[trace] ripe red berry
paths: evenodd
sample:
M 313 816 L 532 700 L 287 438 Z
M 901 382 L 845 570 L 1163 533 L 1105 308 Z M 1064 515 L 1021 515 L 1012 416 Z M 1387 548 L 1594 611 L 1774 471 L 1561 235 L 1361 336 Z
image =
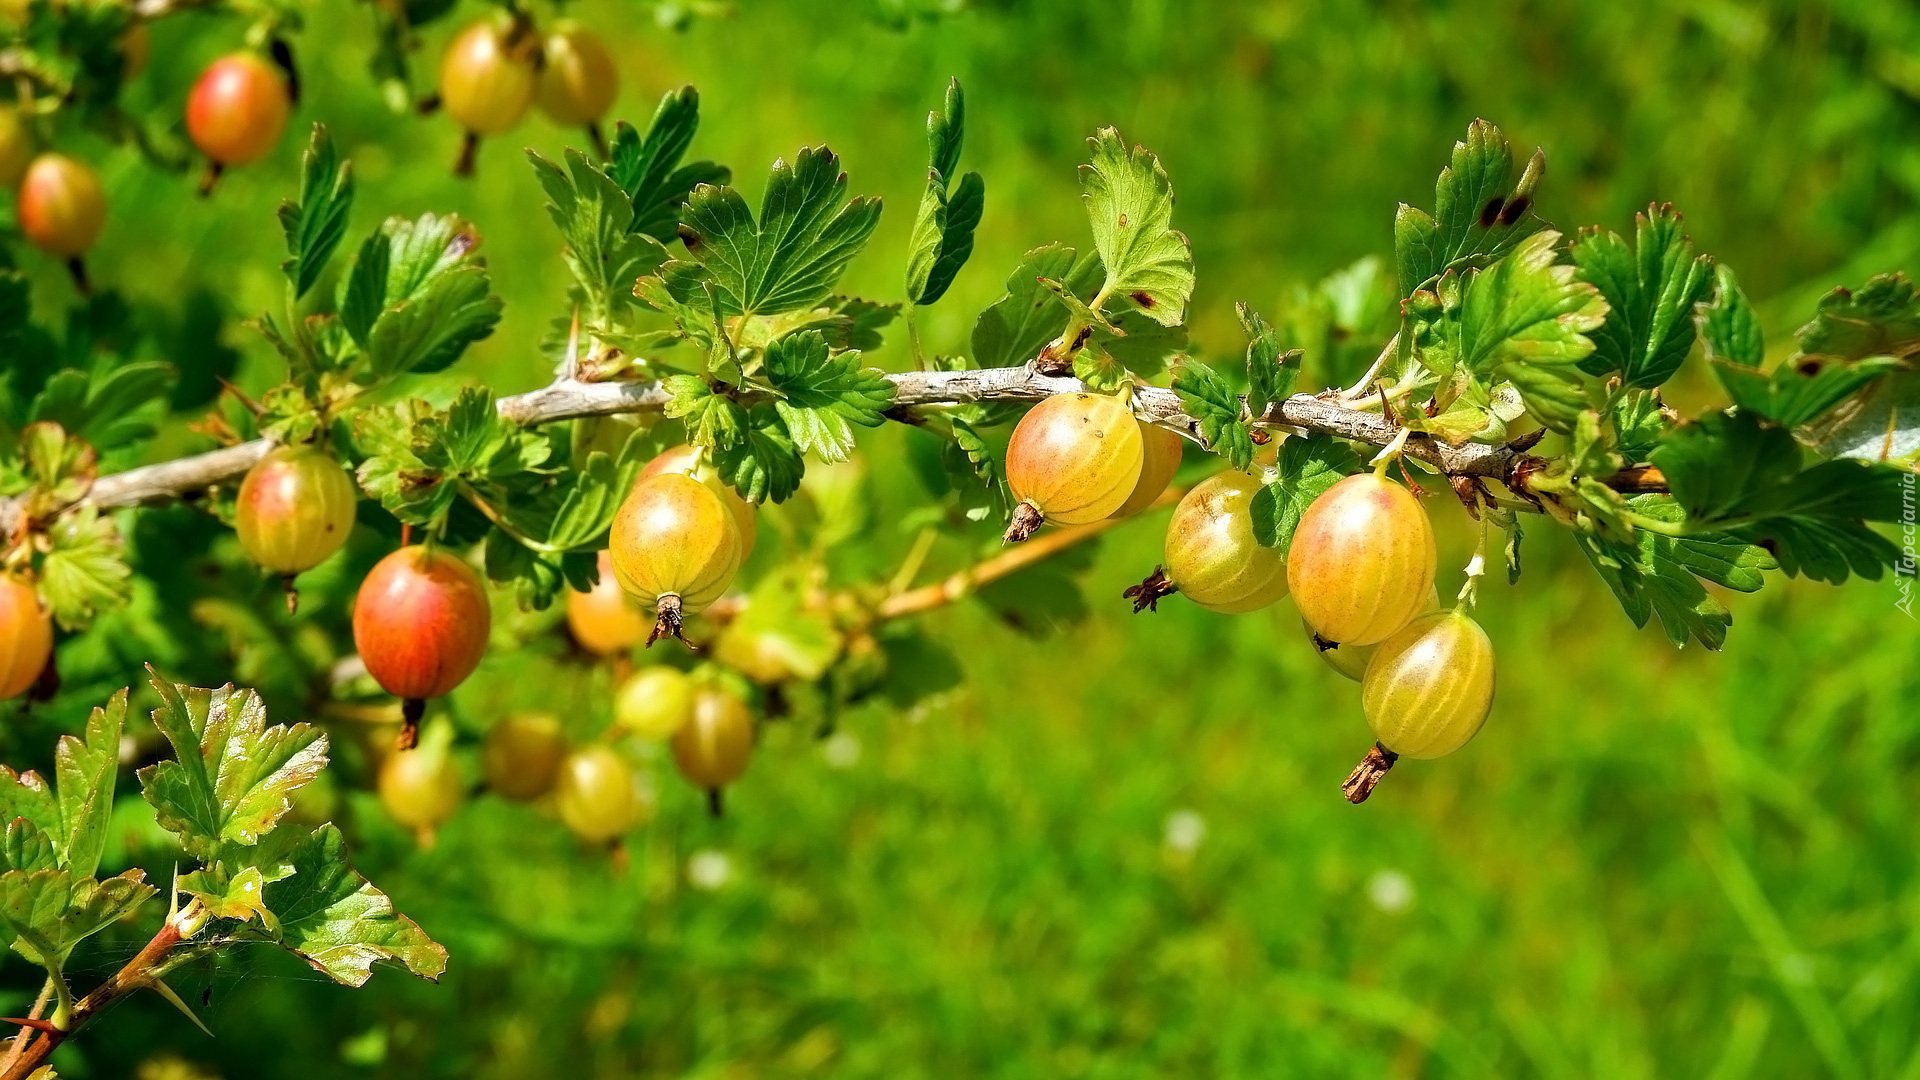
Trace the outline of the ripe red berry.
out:
M 577 22 L 564 20 L 556 24 L 543 43 L 543 63 L 539 77 L 538 100 L 541 109 L 558 124 L 573 126 L 591 124 L 605 116 L 617 97 L 619 88 L 618 74 L 612 55 L 598 35 Z
M 598 581 L 591 590 L 583 592 L 570 590 L 567 595 L 567 619 L 569 630 L 581 647 L 598 656 L 614 656 L 624 654 L 645 639 L 651 623 L 627 595 L 616 578 L 609 552 L 601 551 L 598 555 Z
M 311 444 L 278 447 L 251 468 L 241 484 L 236 501 L 235 530 L 248 557 L 268 570 L 285 575 L 299 574 L 316 566 L 344 546 L 354 525 L 359 490 L 345 469 L 330 455 Z
M 711 465 L 704 461 L 699 447 L 689 444 L 682 444 L 659 454 L 642 469 L 638 479 L 644 480 L 665 473 L 676 473 L 689 476 L 705 484 L 717 493 L 733 515 L 741 534 L 743 563 L 753 550 L 757 536 L 756 512 L 754 506 L 723 481 Z
M 1425 510 L 1405 487 L 1370 472 L 1343 479 L 1318 497 L 1302 516 L 1287 557 L 1288 575 L 1297 608 L 1313 630 L 1324 639 L 1346 645 L 1364 645 L 1382 641 L 1423 610 L 1433 585 L 1437 556 L 1433 532 Z
M 533 101 L 536 84 L 533 35 L 491 19 L 484 19 L 467 26 L 448 47 L 441 64 L 439 87 L 442 106 L 461 127 L 476 136 L 498 135 L 508 131 L 519 122 Z
M 682 619 L 703 610 L 727 591 L 739 567 L 743 546 L 734 517 L 711 488 L 684 475 L 667 472 L 638 482 L 616 513 L 610 532 L 610 550 L 615 572 L 624 588 L 658 616 L 648 644 L 663 634 L 679 635 Z
M 44 153 L 35 158 L 27 170 L 18 195 L 18 215 L 21 229 L 32 243 L 42 251 L 59 258 L 74 259 L 91 249 L 99 238 L 105 223 L 107 210 L 104 192 L 92 167 L 59 153 Z
M 35 587 L 26 578 L 0 574 L 0 699 L 17 696 L 32 687 L 48 663 L 52 650 L 52 625 L 50 613 L 40 602 Z
M 197 148 L 221 166 L 245 165 L 263 158 L 278 144 L 292 110 L 287 85 L 282 73 L 269 61 L 253 53 L 236 53 L 219 58 L 205 69 L 191 91 L 186 108 L 187 132 Z
M 1005 537 L 1010 543 L 1026 539 L 1042 524 L 1071 525 L 1091 523 L 1116 513 L 1126 502 L 1138 484 L 1142 470 L 1143 446 L 1141 427 L 1128 405 L 1115 396 L 1082 393 L 1052 395 L 1030 409 L 1014 428 L 1006 456 L 1006 480 L 1019 503 Z
M 369 673 L 385 690 L 409 702 L 410 720 L 417 719 L 418 702 L 448 693 L 472 673 L 485 651 L 490 630 L 490 608 L 481 581 L 469 566 L 447 550 L 415 545 L 391 553 L 373 567 L 359 589 L 352 616 L 355 644 Z M 400 736 L 403 747 L 411 744 L 411 727 Z

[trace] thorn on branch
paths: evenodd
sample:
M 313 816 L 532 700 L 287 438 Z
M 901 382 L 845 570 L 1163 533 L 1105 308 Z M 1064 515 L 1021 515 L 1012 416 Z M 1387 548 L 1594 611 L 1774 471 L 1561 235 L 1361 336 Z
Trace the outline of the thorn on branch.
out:
M 1517 436 L 1506 443 L 1506 448 L 1517 453 L 1524 453 L 1530 450 L 1541 442 L 1547 433 L 1546 428 L 1537 428 Z
M 1157 612 L 1157 600 L 1173 595 L 1179 589 L 1166 577 L 1163 566 L 1157 566 L 1142 582 L 1123 591 L 1123 597 L 1132 601 L 1134 615 L 1146 610 Z
M 1344 796 L 1350 803 L 1357 804 L 1364 802 L 1397 761 L 1399 756 L 1376 742 L 1350 774 L 1342 786 Z

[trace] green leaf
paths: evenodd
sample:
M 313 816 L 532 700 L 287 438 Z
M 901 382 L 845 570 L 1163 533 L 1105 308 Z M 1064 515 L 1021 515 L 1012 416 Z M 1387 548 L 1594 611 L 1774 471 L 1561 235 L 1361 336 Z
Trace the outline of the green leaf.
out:
M 748 500 L 783 502 L 796 491 L 804 471 L 804 462 L 785 421 L 773 402 L 760 402 L 745 411 L 741 438 L 730 446 L 713 451 L 712 459 L 722 478 Z
M 1784 428 L 1764 426 L 1750 413 L 1714 414 L 1672 432 L 1650 458 L 1662 472 L 1691 529 L 1719 527 L 1768 548 L 1786 572 L 1839 582 L 1851 572 L 1874 580 L 1899 557 L 1899 550 L 1865 523 L 1900 521 L 1912 474 L 1903 468 L 1848 459 L 1821 462 L 1803 470 L 1800 446 Z
M 744 409 L 733 398 L 717 393 L 714 386 L 700 377 L 688 375 L 674 375 L 662 380 L 662 386 L 671 396 L 663 411 L 667 417 L 682 420 L 692 443 L 715 450 L 725 449 L 732 446 L 743 436 L 746 418 Z
M 679 233 L 691 258 L 704 268 L 722 315 L 764 315 L 809 309 L 826 301 L 849 261 L 866 243 L 878 221 L 881 205 L 877 198 L 849 198 L 838 157 L 825 147 L 800 149 L 792 164 L 777 160 L 762 202 L 758 225 L 740 194 L 733 187 L 704 184 L 694 189 L 683 212 Z
M 1200 434 L 1206 448 L 1225 457 L 1236 468 L 1245 470 L 1252 461 L 1253 445 L 1250 426 L 1244 416 L 1242 400 L 1215 370 L 1196 360 L 1188 359 L 1177 366 L 1172 388 L 1183 402 L 1187 413 L 1197 421 Z
M 64 854 L 56 849 L 56 838 L 67 836 L 62 817 L 62 807 L 54 792 L 37 772 L 30 770 L 20 773 L 0 764 L 0 820 L 6 821 L 5 865 L 8 870 L 40 870 L 64 865 Z
M 1287 437 L 1280 446 L 1277 461 L 1277 479 L 1264 485 L 1249 506 L 1255 537 L 1262 546 L 1278 548 L 1285 556 L 1302 516 L 1313 501 L 1339 481 L 1360 468 L 1360 460 L 1345 443 L 1325 434 Z
M 516 601 L 525 610 L 544 610 L 558 598 L 567 584 L 566 561 L 575 555 L 534 550 L 495 526 L 486 532 L 484 570 L 488 580 L 499 586 L 513 588 Z
M 344 236 L 348 214 L 355 194 L 350 162 L 340 162 L 325 125 L 315 123 L 308 148 L 303 157 L 302 179 L 298 201 L 283 202 L 277 212 L 286 237 L 289 257 L 282 265 L 297 299 L 304 296 L 321 275 L 328 260 Z
M 698 128 L 699 93 L 690 85 L 663 95 L 644 137 L 624 122 L 616 126 L 607 172 L 630 197 L 631 215 L 630 229 L 665 244 L 674 242 L 681 211 L 692 189 L 699 184 L 726 184 L 730 179 L 730 170 L 706 161 L 679 165 Z
M 1245 303 L 1238 303 L 1235 308 L 1243 331 L 1248 336 L 1247 359 L 1249 390 L 1246 404 L 1250 416 L 1259 416 L 1291 395 L 1300 373 L 1303 350 L 1282 350 L 1280 335 Z
M 353 341 L 363 349 L 368 347 L 372 328 L 386 306 L 392 244 L 392 240 L 385 230 L 374 230 L 363 242 L 355 257 L 346 279 L 340 302 L 340 319 Z
M 326 764 L 327 738 L 321 731 L 307 724 L 266 726 L 265 708 L 256 692 L 227 686 L 217 689 L 181 687 L 161 678 L 149 668 L 150 682 L 164 701 L 152 719 L 178 755 L 137 772 L 147 800 L 154 805 L 159 824 L 179 836 L 185 851 L 206 863 L 223 857 L 234 849 L 257 845 L 291 807 L 292 794 L 313 779 Z
M 474 342 L 489 336 L 500 317 L 501 299 L 491 293 L 484 261 L 472 253 L 479 240 L 470 227 L 456 217 L 428 214 L 412 221 L 391 217 L 381 227 L 388 240 L 386 285 L 381 310 L 364 332 L 369 376 L 377 380 L 408 372 L 435 372 L 449 366 Z M 356 269 L 347 286 L 351 294 L 355 277 L 372 278 Z M 355 308 L 354 322 L 364 319 L 364 309 Z M 378 259 L 368 251 L 371 240 L 361 254 Z
M 1006 293 L 978 316 L 971 337 L 974 364 L 981 368 L 1020 366 L 1033 359 L 1062 333 L 1067 321 L 1056 294 L 1040 283 L 1044 280 L 1056 281 L 1074 295 L 1089 295 L 1105 277 L 1097 252 L 1076 257 L 1075 248 L 1054 244 L 1028 251 L 1006 282 Z
M 1904 360 L 1920 356 L 1920 292 L 1903 273 L 1888 273 L 1871 278 L 1857 291 L 1842 287 L 1834 289 L 1819 301 L 1814 318 L 1796 332 L 1799 355 L 1851 361 L 1870 356 L 1893 356 Z
M 279 918 L 279 943 L 337 982 L 358 987 L 370 978 L 372 965 L 381 961 L 399 963 L 416 976 L 436 980 L 445 971 L 447 951 L 395 908 L 391 900 L 356 871 L 347 859 L 344 840 L 336 827 L 328 823 L 298 836 L 296 843 L 282 847 L 282 857 L 293 873 L 265 887 L 265 905 Z
M 1636 216 L 1636 239 L 1632 249 L 1620 235 L 1595 228 L 1583 231 L 1571 248 L 1579 278 L 1597 287 L 1609 304 L 1605 322 L 1590 334 L 1596 349 L 1581 365 L 1594 376 L 1619 372 L 1628 387 L 1643 388 L 1661 385 L 1676 372 L 1691 349 L 1696 335 L 1694 311 L 1713 284 L 1711 256 L 1694 256 L 1691 240 L 1681 231 L 1681 215 L 1669 204 L 1659 204 Z
M 1170 180 L 1157 157 L 1142 147 L 1128 148 L 1116 129 L 1106 127 L 1088 140 L 1093 160 L 1080 169 L 1083 196 L 1105 274 L 1099 296 L 1123 298 L 1133 309 L 1163 325 L 1183 324 L 1195 279 L 1191 248 L 1186 236 L 1170 227 L 1174 198 Z
M 800 452 L 813 452 L 826 462 L 845 461 L 853 447 L 852 424 L 879 427 L 893 398 L 893 386 L 878 369 L 861 367 L 857 350 L 831 355 L 824 338 L 818 331 L 804 331 L 775 340 L 766 348 L 765 373 L 780 398 L 774 404 Z
M 1394 222 L 1396 260 L 1402 297 L 1433 285 L 1445 271 L 1487 266 L 1544 225 L 1532 212 L 1533 193 L 1545 170 L 1545 154 L 1537 149 L 1516 184 L 1513 178 L 1513 158 L 1510 146 L 1497 127 L 1477 118 L 1469 127 L 1465 141 L 1455 143 L 1450 165 L 1442 170 L 1437 181 L 1434 215 L 1401 203 Z
M 133 869 L 101 882 L 60 868 L 35 871 L 10 870 L 0 875 L 0 923 L 15 937 L 14 948 L 30 960 L 57 972 L 62 969 L 75 946 L 129 914 L 157 892 L 145 883 L 145 870 Z
M 1585 333 L 1603 324 L 1609 307 L 1594 285 L 1575 280 L 1575 267 L 1557 263 L 1557 233 L 1542 229 L 1519 242 L 1512 252 L 1483 271 L 1471 271 L 1461 277 L 1443 275 L 1437 293 L 1420 293 L 1406 303 L 1416 349 L 1423 364 L 1445 379 L 1458 369 L 1513 384 L 1536 417 L 1553 430 L 1568 431 L 1587 400 L 1578 364 L 1595 346 Z
M 40 589 L 60 626 L 69 630 L 83 629 L 99 613 L 120 609 L 129 599 L 131 571 L 123 557 L 121 539 L 112 519 L 101 515 L 93 504 L 83 504 L 61 517 L 47 533 L 50 548 L 40 563 Z
M 1758 318 L 1730 267 L 1720 264 L 1715 267 L 1715 290 L 1711 302 L 1697 307 L 1698 329 L 1706 345 L 1709 358 L 1715 361 L 1747 368 L 1759 368 L 1764 360 L 1765 340 Z
M 95 367 L 89 370 L 63 369 L 50 377 L 28 407 L 29 422 L 51 421 L 102 451 L 118 448 L 152 435 L 167 412 L 167 405 L 177 376 L 174 367 L 165 363 L 149 361 Z
M 635 281 L 667 260 L 666 248 L 650 237 L 632 232 L 633 206 L 626 192 L 582 153 L 571 149 L 565 152 L 565 169 L 529 149 L 526 153 L 549 200 L 547 211 L 565 239 L 564 259 L 587 300 L 587 324 L 604 328 L 631 303 Z
M 964 135 L 964 100 L 958 79 L 952 79 L 946 92 L 944 111 L 931 112 L 928 118 L 929 174 L 909 243 L 909 258 L 906 273 L 906 294 L 910 303 L 927 306 L 942 297 L 972 252 L 973 236 L 984 208 L 984 182 L 978 173 L 967 173 L 951 191 L 949 186 L 958 162 Z
M 1761 571 L 1774 568 L 1773 559 L 1762 549 L 1720 532 L 1677 538 L 1642 529 L 1627 543 L 1576 530 L 1575 539 L 1636 626 L 1641 628 L 1657 613 L 1671 643 L 1680 648 L 1693 639 L 1712 651 L 1722 647 L 1732 615 L 1708 594 L 1695 575 L 1747 592 L 1760 587 Z M 1678 506 L 1666 495 L 1640 495 L 1627 500 L 1629 510 L 1643 517 L 1672 522 L 1683 516 Z
M 98 867 L 106 842 L 121 751 L 120 741 L 127 709 L 128 691 L 123 688 L 105 706 L 92 709 L 82 737 L 63 735 L 55 748 L 55 766 L 61 827 L 59 844 L 61 864 L 78 876 L 92 876 Z
M 797 564 L 790 564 L 762 578 L 751 591 L 744 612 L 725 627 L 714 646 L 714 660 L 742 671 L 773 663 L 799 680 L 811 682 L 824 676 L 841 649 L 842 641 L 827 612 L 807 601 L 812 590 L 807 571 Z

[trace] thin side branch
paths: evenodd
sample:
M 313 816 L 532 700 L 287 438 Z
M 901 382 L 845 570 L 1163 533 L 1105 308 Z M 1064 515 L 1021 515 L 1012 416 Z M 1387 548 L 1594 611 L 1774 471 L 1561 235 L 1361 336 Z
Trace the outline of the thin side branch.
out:
M 96 481 L 85 501 L 104 509 L 163 503 L 237 479 L 272 448 L 269 440 L 258 440 L 106 476 Z M 996 401 L 1037 401 L 1055 394 L 1085 392 L 1087 388 L 1076 378 L 1042 374 L 1030 366 L 964 371 L 914 371 L 886 375 L 894 386 L 893 408 Z M 661 411 L 672 397 L 658 383 L 586 382 L 564 378 L 540 389 L 499 399 L 495 405 L 501 417 L 525 426 L 578 418 Z M 1252 420 L 1255 426 L 1327 434 L 1380 446 L 1389 445 L 1402 429 L 1385 416 L 1348 407 L 1331 398 L 1300 394 L 1277 403 Z M 1472 444 L 1454 448 L 1420 434 L 1406 441 L 1404 453 L 1432 465 L 1448 475 L 1498 479 L 1511 485 L 1519 465 L 1532 460 L 1521 446 Z M 1133 393 L 1134 412 L 1142 419 L 1201 443 L 1198 424 L 1171 390 L 1143 385 Z M 1657 473 L 1642 469 L 1629 479 L 1633 490 L 1659 490 Z M 17 500 L 0 500 L 0 530 L 10 530 L 18 510 Z

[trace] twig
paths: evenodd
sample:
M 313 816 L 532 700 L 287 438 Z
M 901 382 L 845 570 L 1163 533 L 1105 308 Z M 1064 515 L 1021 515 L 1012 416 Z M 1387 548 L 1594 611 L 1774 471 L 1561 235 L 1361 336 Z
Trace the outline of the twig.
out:
M 943 581 L 888 597 L 875 610 L 875 619 L 886 620 L 919 614 L 956 602 L 980 586 L 1005 577 L 1140 515 L 1124 518 L 1111 518 L 1043 534 L 950 576 Z M 1185 489 L 1169 488 L 1148 509 L 1171 505 L 1185 495 Z

